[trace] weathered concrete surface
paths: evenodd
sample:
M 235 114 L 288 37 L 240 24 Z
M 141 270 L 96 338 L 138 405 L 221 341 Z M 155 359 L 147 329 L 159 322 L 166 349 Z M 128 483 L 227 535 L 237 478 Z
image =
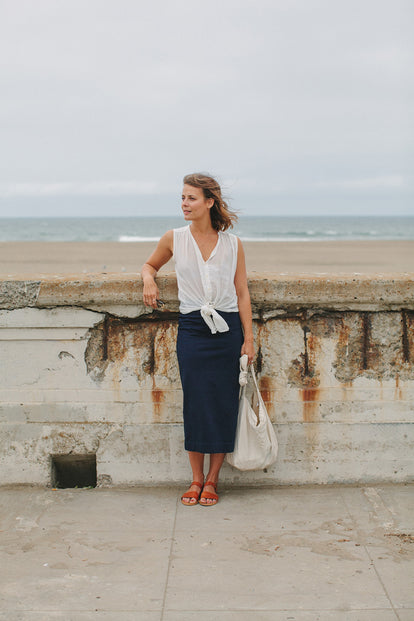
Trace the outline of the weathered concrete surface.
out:
M 219 485 L 220 502 L 214 508 L 184 507 L 178 500 L 184 488 L 171 486 L 164 488 L 129 488 L 78 490 L 57 490 L 22 487 L 0 489 L 0 621 L 201 621 L 287 621 L 411 621 L 414 617 L 414 593 L 412 587 L 414 564 L 414 485 L 286 487 L 251 489 Z
M 17 280 L 4 280 L 0 281 L 0 308 L 17 308 L 29 306 L 36 306 L 40 288 L 40 281 L 31 280 L 28 277 L 27 279 Z
M 0 323 L 0 483 L 51 483 L 51 454 L 96 453 L 98 481 L 100 485 L 184 481 L 188 476 L 188 462 L 183 448 L 182 395 L 175 349 L 178 307 L 175 277 L 168 275 L 158 279 L 164 310 L 152 311 L 141 304 L 141 280 L 127 275 L 108 275 L 98 280 L 83 275 L 74 277 L 50 277 L 37 282 L 5 281 Z M 261 391 L 279 438 L 280 449 L 277 463 L 266 472 L 241 473 L 225 465 L 222 480 L 266 484 L 398 481 L 411 481 L 414 476 L 414 295 L 414 277 L 408 276 L 366 278 L 256 277 L 249 280 L 255 319 L 256 366 Z
M 383 274 L 358 274 L 336 276 L 297 274 L 263 274 L 249 277 L 249 287 L 254 308 L 264 314 L 280 309 L 303 309 L 324 308 L 340 310 L 399 310 L 402 303 L 406 309 L 414 309 L 414 277 L 413 273 Z M 46 275 L 37 281 L 31 276 L 13 276 L 0 279 L 0 308 L 11 309 L 29 306 L 40 307 L 71 306 L 103 307 L 108 313 L 113 308 L 128 306 L 129 316 L 138 316 L 149 310 L 142 304 L 142 285 L 140 277 L 136 274 L 77 274 L 56 276 Z M 178 311 L 176 278 L 174 273 L 168 273 L 158 277 L 158 284 L 169 310 Z

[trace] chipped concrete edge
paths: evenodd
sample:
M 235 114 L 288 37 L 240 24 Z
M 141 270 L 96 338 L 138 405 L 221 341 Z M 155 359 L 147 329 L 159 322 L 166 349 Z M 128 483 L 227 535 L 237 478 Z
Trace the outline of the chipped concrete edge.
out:
M 296 311 L 302 309 L 353 310 L 381 311 L 385 310 L 414 309 L 414 273 L 348 274 L 289 274 L 257 272 L 247 274 L 254 313 L 265 315 L 275 312 L 279 309 Z M 100 274 L 38 275 L 36 279 L 27 275 L 17 275 L 0 278 L 0 308 L 9 310 L 28 307 L 45 308 L 66 306 L 87 308 L 91 310 L 136 316 L 153 312 L 144 306 L 142 300 L 142 280 L 139 274 L 109 273 Z M 175 272 L 161 274 L 156 278 L 161 298 L 165 303 L 165 312 L 178 312 L 177 286 Z
M 38 298 L 41 285 L 41 280 L 0 280 L 0 309 L 13 309 L 37 306 Z

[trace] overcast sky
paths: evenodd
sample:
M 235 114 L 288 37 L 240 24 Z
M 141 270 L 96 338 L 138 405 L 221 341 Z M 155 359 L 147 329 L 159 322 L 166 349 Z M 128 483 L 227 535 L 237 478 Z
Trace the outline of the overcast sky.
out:
M 35 0 L 0 0 L 0 216 L 36 215 L 176 215 L 184 173 L 204 170 L 218 176 L 234 205 L 248 215 L 261 214 L 289 215 L 302 214 L 414 215 L 413 132 L 414 0 Z

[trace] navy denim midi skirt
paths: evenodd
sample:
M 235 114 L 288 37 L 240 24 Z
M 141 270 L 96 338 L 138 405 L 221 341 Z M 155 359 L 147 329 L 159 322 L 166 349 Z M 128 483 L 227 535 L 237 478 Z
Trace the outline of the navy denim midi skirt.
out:
M 229 331 L 212 334 L 198 310 L 187 314 L 180 313 L 176 348 L 183 391 L 183 409 L 185 444 L 185 450 L 206 453 L 225 453 L 233 451 L 237 424 L 239 393 L 239 361 L 243 339 L 243 333 L 239 313 L 218 311 L 228 324 Z

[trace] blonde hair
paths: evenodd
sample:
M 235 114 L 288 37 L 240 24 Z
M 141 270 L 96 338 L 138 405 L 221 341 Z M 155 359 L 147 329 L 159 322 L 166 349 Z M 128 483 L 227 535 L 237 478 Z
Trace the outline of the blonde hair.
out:
M 221 188 L 216 179 L 209 175 L 201 173 L 193 173 L 185 176 L 182 183 L 202 189 L 205 199 L 214 198 L 214 203 L 210 211 L 211 222 L 214 229 L 218 231 L 224 231 L 232 227 L 237 222 L 238 217 L 235 211 L 230 210 L 228 204 L 223 198 Z

